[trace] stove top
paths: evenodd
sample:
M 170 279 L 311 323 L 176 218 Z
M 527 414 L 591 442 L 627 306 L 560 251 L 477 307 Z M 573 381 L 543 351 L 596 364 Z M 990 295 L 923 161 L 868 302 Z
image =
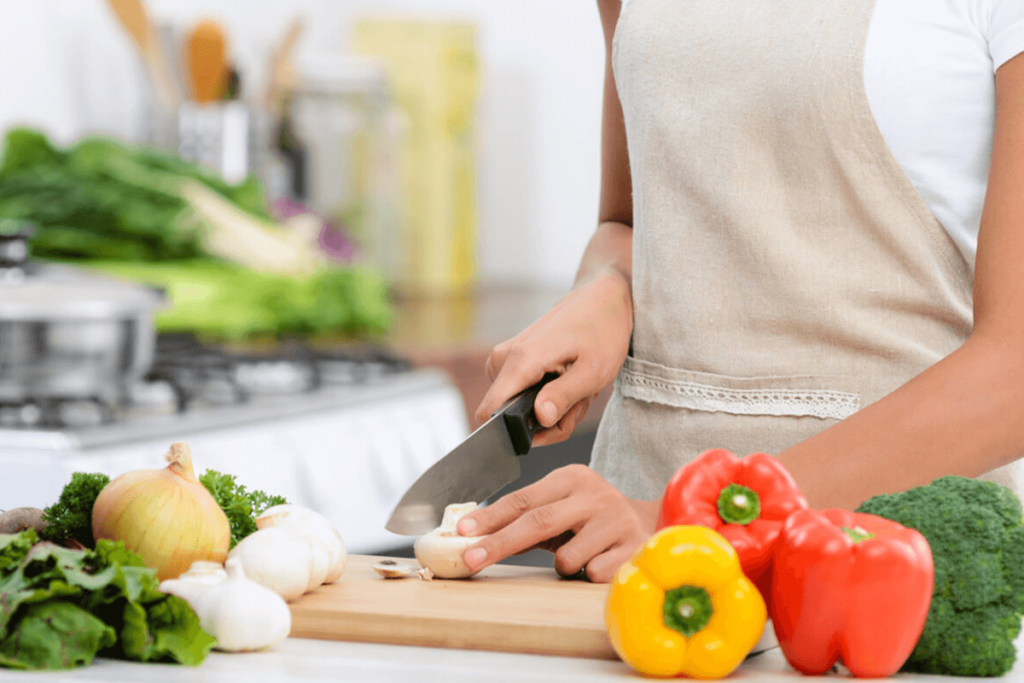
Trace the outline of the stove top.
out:
M 188 334 L 159 334 L 153 364 L 148 376 L 131 388 L 123 404 L 113 404 L 100 398 L 35 400 L 21 404 L 0 404 L 0 428 L 9 438 L 11 432 L 72 433 L 96 438 L 105 434 L 123 440 L 127 434 L 153 427 L 156 423 L 177 426 L 223 425 L 336 405 L 339 400 L 393 390 L 404 383 L 416 384 L 431 373 L 416 372 L 410 362 L 379 346 L 364 346 L 341 350 L 322 351 L 299 343 L 284 344 L 266 352 L 241 352 L 207 345 Z

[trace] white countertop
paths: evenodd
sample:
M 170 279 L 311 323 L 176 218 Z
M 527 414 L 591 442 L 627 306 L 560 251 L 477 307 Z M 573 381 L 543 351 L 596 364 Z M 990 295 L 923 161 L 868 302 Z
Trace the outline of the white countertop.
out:
M 623 662 L 474 651 L 326 641 L 290 638 L 268 651 L 242 654 L 212 653 L 200 667 L 132 663 L 99 658 L 93 665 L 72 671 L 52 672 L 17 672 L 0 670 L 0 682 L 64 683 L 72 681 L 101 681 L 115 683 L 284 683 L 325 681 L 352 683 L 520 683 L 524 681 L 542 681 L 554 683 L 592 683 L 642 679 Z M 805 677 L 789 667 L 779 649 L 774 648 L 748 659 L 729 679 L 769 683 L 824 680 L 835 681 L 839 676 Z M 906 683 L 930 681 L 948 683 L 955 680 L 983 680 L 902 674 L 895 677 Z M 985 680 L 1024 681 L 1024 663 L 1019 658 L 1013 671 L 1002 678 Z

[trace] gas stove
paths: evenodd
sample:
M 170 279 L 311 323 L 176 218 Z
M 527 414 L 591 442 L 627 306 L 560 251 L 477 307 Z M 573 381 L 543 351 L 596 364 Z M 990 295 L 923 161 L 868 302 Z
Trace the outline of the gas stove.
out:
M 101 472 L 114 476 L 126 471 L 164 466 L 163 455 L 174 441 L 189 441 L 198 473 L 210 469 L 232 474 L 246 487 L 283 495 L 290 501 L 318 510 L 335 524 L 354 552 L 382 552 L 405 545 L 408 541 L 382 529 L 389 513 L 408 485 L 469 433 L 462 395 L 443 372 L 412 367 L 409 362 L 384 348 L 368 346 L 336 351 L 317 350 L 301 344 L 281 345 L 265 353 L 232 351 L 206 345 L 187 335 L 160 335 L 152 369 L 120 405 L 99 398 L 37 401 L 0 408 L 0 510 L 23 506 L 43 507 L 55 501 L 73 471 Z

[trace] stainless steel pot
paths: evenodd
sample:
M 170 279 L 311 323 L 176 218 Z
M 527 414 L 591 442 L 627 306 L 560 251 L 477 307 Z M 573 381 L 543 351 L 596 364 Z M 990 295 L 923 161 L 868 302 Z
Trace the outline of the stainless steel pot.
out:
M 115 404 L 123 399 L 129 387 L 146 373 L 152 364 L 155 342 L 152 318 L 153 312 L 166 304 L 162 292 L 135 285 L 93 275 L 79 269 L 53 264 L 40 264 L 28 260 L 27 240 L 31 229 L 20 229 L 6 234 L 0 231 L 0 403 L 19 403 L 51 399 L 96 399 Z

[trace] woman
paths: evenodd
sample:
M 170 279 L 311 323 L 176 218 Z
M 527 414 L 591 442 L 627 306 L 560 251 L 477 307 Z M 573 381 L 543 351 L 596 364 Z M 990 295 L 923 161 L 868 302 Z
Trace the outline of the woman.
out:
M 478 410 L 481 419 L 549 370 L 563 373 L 540 392 L 534 408 L 545 430 L 534 443 L 550 443 L 568 437 L 596 393 L 618 376 L 597 435 L 591 467 L 568 467 L 465 518 L 459 530 L 467 535 L 493 534 L 467 550 L 465 561 L 479 568 L 533 546 L 551 549 L 559 572 L 605 581 L 654 530 L 659 495 L 675 469 L 709 448 L 776 453 L 813 506 L 852 508 L 873 495 L 923 485 L 942 475 L 989 476 L 1014 485 L 1012 465 L 1024 451 L 1024 105 L 1024 4 L 1016 0 L 783 0 L 778 2 L 666 0 L 599 0 L 607 47 L 600 224 L 585 251 L 574 290 L 534 325 L 494 349 L 486 367 L 494 382 Z

